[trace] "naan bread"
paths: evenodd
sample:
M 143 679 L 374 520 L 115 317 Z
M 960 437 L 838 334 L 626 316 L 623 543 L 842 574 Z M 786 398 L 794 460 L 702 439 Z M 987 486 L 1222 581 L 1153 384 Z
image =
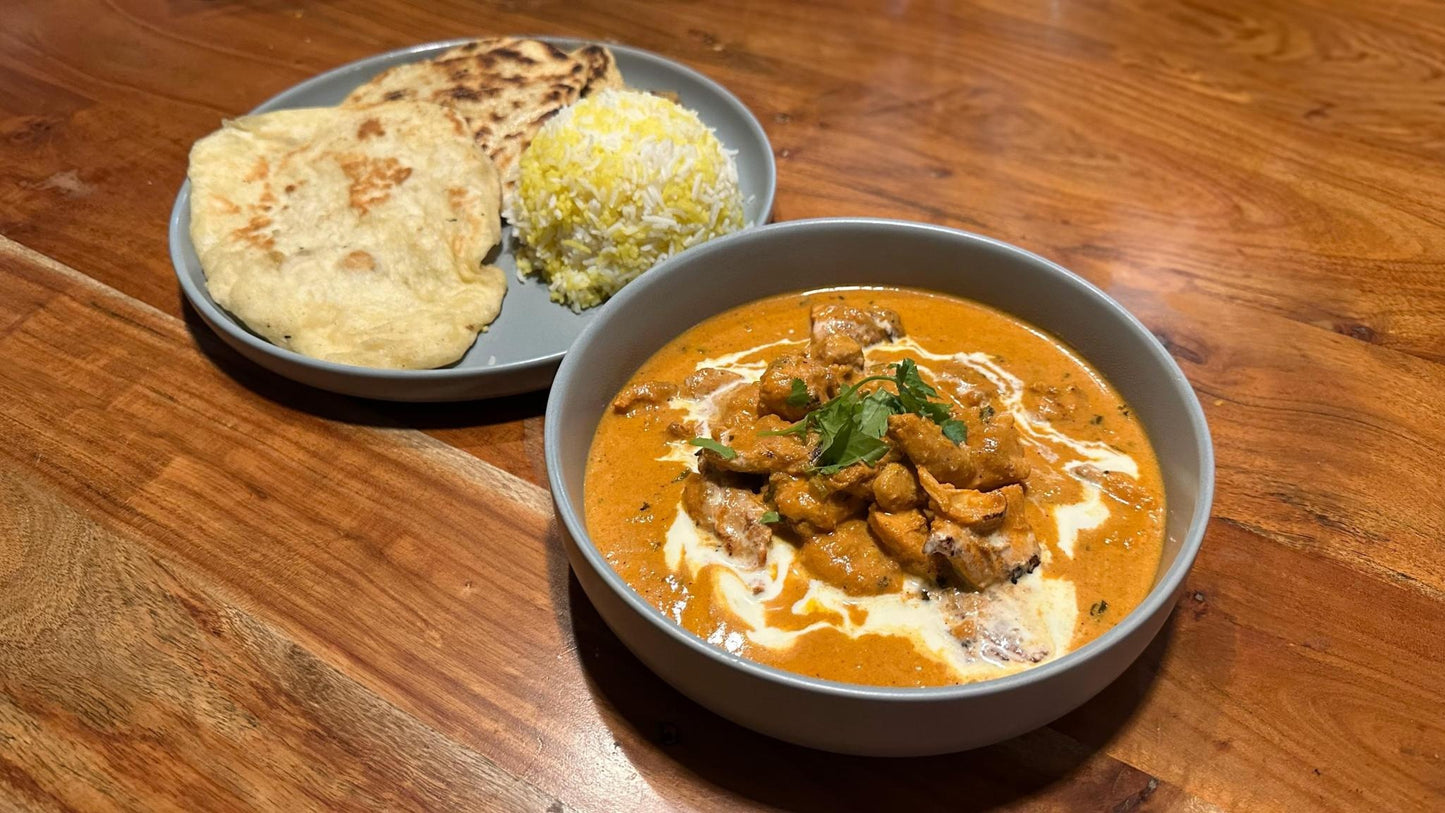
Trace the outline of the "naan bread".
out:
M 465 116 L 475 137 L 497 166 L 502 179 L 504 202 L 509 203 L 516 184 L 519 158 L 539 128 L 555 113 L 595 90 L 624 86 L 612 53 L 604 47 L 590 44 L 569 54 L 541 41 L 512 38 L 482 39 L 450 49 L 432 60 L 395 66 L 353 91 L 342 104 L 353 107 L 398 100 L 428 101 L 450 107 Z
M 400 102 L 359 109 L 324 108 L 281 111 L 236 119 L 196 143 L 190 153 L 191 235 L 213 299 L 266 339 L 307 356 L 354 365 L 389 368 L 431 368 L 457 361 L 498 313 L 507 286 L 503 272 L 482 262 L 500 237 L 498 176 L 491 162 L 477 147 L 460 115 L 436 105 Z

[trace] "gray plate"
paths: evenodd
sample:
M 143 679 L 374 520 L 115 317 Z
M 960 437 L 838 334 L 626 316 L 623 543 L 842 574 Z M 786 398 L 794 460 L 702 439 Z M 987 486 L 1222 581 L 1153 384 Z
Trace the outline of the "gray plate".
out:
M 225 342 L 251 360 L 272 371 L 305 384 L 345 394 L 396 401 L 449 401 L 493 397 L 547 388 L 563 356 L 578 334 L 607 304 L 579 314 L 549 301 L 545 285 L 517 278 L 510 226 L 503 229 L 502 251 L 496 263 L 507 272 L 508 288 L 500 316 L 459 361 L 444 369 L 410 371 L 372 369 L 318 360 L 278 347 L 248 329 L 212 300 L 205 285 L 204 274 L 189 237 L 189 182 L 182 185 L 170 218 L 169 245 L 180 286 L 189 302 Z M 770 144 L 758 121 L 738 99 L 716 82 L 691 69 L 646 51 L 608 43 L 630 88 L 673 91 L 713 129 L 724 146 L 736 151 L 746 224 L 764 224 L 770 215 L 775 187 L 775 166 Z M 470 40 L 462 39 L 421 45 L 377 55 L 331 70 L 290 88 L 254 109 L 252 113 L 339 104 L 351 90 L 393 65 L 424 60 Z M 583 40 L 538 37 L 568 51 L 589 43 Z

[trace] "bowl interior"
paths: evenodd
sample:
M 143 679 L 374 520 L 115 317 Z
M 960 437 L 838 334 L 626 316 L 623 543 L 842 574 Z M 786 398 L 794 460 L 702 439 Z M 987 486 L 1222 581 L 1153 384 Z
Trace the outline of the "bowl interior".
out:
M 842 219 L 782 223 L 715 241 L 659 266 L 615 298 L 608 312 L 579 338 L 555 381 L 547 412 L 547 466 L 560 513 L 583 553 L 634 607 L 665 626 L 674 623 L 649 605 L 610 569 L 586 535 L 582 496 L 586 459 L 596 424 L 614 394 L 652 353 L 685 329 L 728 308 L 774 294 L 833 286 L 908 286 L 967 298 L 1001 309 L 1057 336 L 1076 350 L 1116 387 L 1143 423 L 1159 460 L 1166 490 L 1166 541 L 1154 588 L 1142 604 L 1101 638 L 1051 663 L 982 686 L 1064 667 L 1071 660 L 1107 646 L 1175 596 L 1202 538 L 1212 495 L 1213 456 L 1202 410 L 1182 372 L 1146 328 L 1098 289 L 1058 266 L 1022 250 L 991 239 L 939 227 L 889 221 Z

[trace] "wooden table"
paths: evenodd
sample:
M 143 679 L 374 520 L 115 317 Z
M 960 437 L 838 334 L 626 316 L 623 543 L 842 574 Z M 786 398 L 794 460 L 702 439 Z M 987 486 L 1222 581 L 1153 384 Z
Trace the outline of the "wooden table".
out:
M 982 3 L 551 3 L 30 0 L 0 6 L 0 734 L 0 807 L 23 809 L 389 808 L 579 810 L 769 807 L 801 809 L 1442 809 L 1445 793 L 1445 7 L 1426 0 L 1357 4 L 1324 0 Z M 1202 553 L 1164 635 L 1103 695 L 1047 728 L 975 753 L 905 762 L 843 758 L 778 744 L 713 717 L 654 678 L 609 634 L 568 573 L 545 487 L 540 444 L 545 394 L 447 406 L 394 406 L 331 396 L 277 379 L 231 353 L 183 306 L 165 247 L 167 215 L 193 140 L 291 84 L 349 60 L 415 42 L 517 31 L 617 39 L 685 62 L 727 84 L 763 121 L 779 158 L 778 219 L 867 213 L 961 226 L 1023 245 L 1083 273 L 1141 316 L 1184 367 L 1208 413 L 1218 453 L 1218 499 Z

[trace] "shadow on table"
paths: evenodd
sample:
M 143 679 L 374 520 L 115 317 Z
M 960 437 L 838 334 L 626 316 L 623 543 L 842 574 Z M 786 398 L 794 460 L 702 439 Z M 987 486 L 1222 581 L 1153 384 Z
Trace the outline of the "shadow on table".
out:
M 222 372 L 241 386 L 280 406 L 327 419 L 356 425 L 411 428 L 423 430 L 459 428 L 508 422 L 543 415 L 548 394 L 544 391 L 477 401 L 426 403 L 410 403 L 381 401 L 337 394 L 300 384 L 266 370 L 243 356 L 221 340 L 182 295 L 181 302 L 184 321 L 200 352 Z
M 680 694 L 651 672 L 606 627 L 568 567 L 554 528 L 549 547 L 552 589 L 558 624 L 570 626 L 586 678 L 616 741 L 646 780 L 653 781 L 660 753 L 697 778 L 732 796 L 800 812 L 869 809 L 986 809 L 1046 795 L 1065 808 L 1101 809 L 1117 802 L 1141 801 L 1154 791 L 1150 776 L 1089 758 L 1109 743 L 1149 694 L 1169 644 L 1170 624 L 1120 679 L 1070 717 L 1086 720 L 1087 744 L 1050 726 L 983 749 L 959 754 L 918 758 L 871 758 L 836 755 L 789 744 L 757 734 L 713 714 Z

